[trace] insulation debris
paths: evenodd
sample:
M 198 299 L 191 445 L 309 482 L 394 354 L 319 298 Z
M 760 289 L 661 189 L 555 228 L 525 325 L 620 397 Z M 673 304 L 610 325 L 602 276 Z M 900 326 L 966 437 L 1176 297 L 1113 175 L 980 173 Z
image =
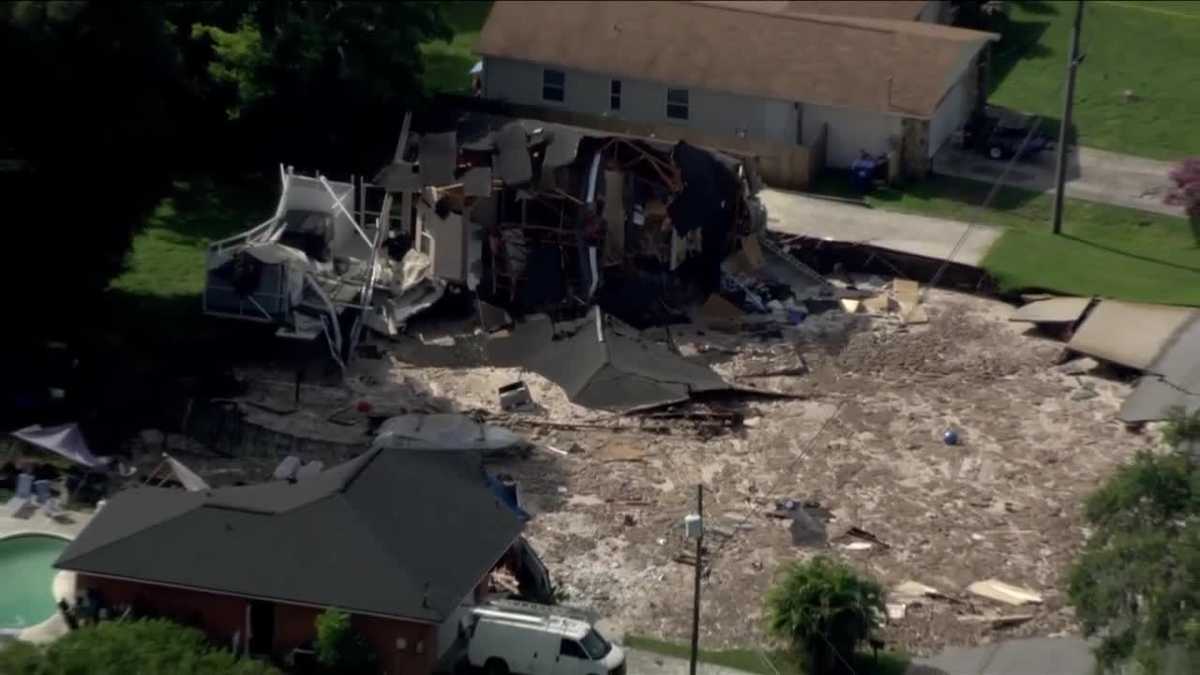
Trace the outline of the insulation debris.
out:
M 993 579 L 975 582 L 966 587 L 968 591 L 974 594 L 1011 605 L 1038 604 L 1043 602 L 1042 596 L 1031 590 L 1009 584 Z

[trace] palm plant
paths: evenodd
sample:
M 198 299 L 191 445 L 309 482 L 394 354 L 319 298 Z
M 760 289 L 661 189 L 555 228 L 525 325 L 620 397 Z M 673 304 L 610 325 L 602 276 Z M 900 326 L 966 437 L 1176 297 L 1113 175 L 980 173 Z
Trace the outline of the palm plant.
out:
M 872 579 L 861 576 L 850 566 L 824 557 L 818 557 L 806 562 L 793 562 L 783 568 L 781 578 L 766 596 L 767 628 L 773 635 L 787 641 L 797 652 L 809 656 L 811 675 L 851 671 L 850 662 L 858 644 L 869 638 L 880 616 L 884 614 L 883 588 Z

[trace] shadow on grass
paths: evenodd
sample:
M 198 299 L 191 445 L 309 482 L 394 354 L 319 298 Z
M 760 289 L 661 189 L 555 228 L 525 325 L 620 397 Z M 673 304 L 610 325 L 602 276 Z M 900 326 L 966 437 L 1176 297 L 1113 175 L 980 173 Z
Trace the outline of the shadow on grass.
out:
M 1053 55 L 1054 51 L 1039 42 L 1041 38 L 1051 25 L 1049 21 L 1014 21 L 1010 19 L 999 23 L 993 30 L 999 29 L 1002 35 L 1001 42 L 993 44 L 989 77 L 990 90 L 994 91 L 998 87 L 1021 60 L 1035 58 L 1047 58 Z M 1057 14 L 1057 9 L 1048 6 L 1044 14 Z M 1021 6 L 1028 9 L 1031 5 L 1048 5 L 1048 3 L 1026 3 Z
M 973 208 L 982 206 L 992 189 L 992 185 L 981 181 L 936 175 L 895 186 L 880 186 L 865 194 L 852 187 L 848 170 L 826 170 L 810 185 L 810 192 L 823 195 L 855 200 L 865 200 L 866 204 L 886 209 L 895 207 L 899 210 L 917 212 L 912 208 L 905 208 L 902 202 L 947 200 L 961 204 L 962 214 L 937 214 L 952 218 L 957 215 L 961 218 L 970 216 Z M 1029 206 L 1041 194 L 1029 190 L 1007 187 L 1000 187 L 988 208 L 999 211 L 1018 211 Z
M 201 245 L 253 227 L 270 216 L 278 200 L 279 188 L 277 179 L 261 175 L 221 178 L 194 175 L 185 176 L 173 181 L 171 190 L 147 220 L 146 227 L 166 230 L 173 233 L 172 241 L 186 245 Z
M 1059 235 L 1078 243 L 1121 256 L 1138 260 L 1187 272 L 1200 273 L 1200 267 L 1193 267 L 1184 265 L 1146 256 L 1140 255 L 1116 248 L 1097 243 L 1093 241 L 1066 234 Z

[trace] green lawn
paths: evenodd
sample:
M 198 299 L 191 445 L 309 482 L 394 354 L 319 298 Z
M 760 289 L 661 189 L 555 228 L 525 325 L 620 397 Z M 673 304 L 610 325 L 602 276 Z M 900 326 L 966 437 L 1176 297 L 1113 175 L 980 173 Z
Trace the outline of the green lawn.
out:
M 1200 69 L 1200 2 L 1114 2 L 1086 1 L 1081 46 L 1085 59 L 1078 71 L 1074 124 L 1081 144 L 1107 150 L 1169 160 L 1200 153 L 1200 89 L 1196 79 Z M 991 102 L 1016 109 L 1041 114 L 1056 122 L 1061 116 L 1066 61 L 1075 2 L 1011 2 L 1010 19 L 1000 43 L 994 45 Z M 1122 93 L 1130 89 L 1137 99 L 1126 104 Z
M 975 206 L 983 202 L 991 186 L 980 182 L 939 176 L 934 176 L 901 189 L 879 188 L 865 198 L 866 203 L 876 208 L 998 225 L 1008 229 L 982 263 L 1005 292 L 1034 289 L 1170 304 L 1200 305 L 1200 241 L 1187 220 L 1074 199 L 1066 201 L 1063 234 L 1057 237 L 1050 233 L 1051 196 L 1013 188 L 1002 188 L 988 211 L 982 212 Z M 839 196 L 851 196 L 845 172 L 826 171 L 813 187 L 814 192 Z
M 804 666 L 794 654 L 779 650 L 762 651 L 754 649 L 739 648 L 723 650 L 700 650 L 699 661 L 761 675 L 804 675 Z M 854 660 L 855 671 L 864 675 L 903 675 L 907 670 L 908 658 L 890 652 L 880 654 L 878 665 L 869 654 L 858 654 Z M 627 647 L 685 659 L 690 658 L 690 646 L 646 637 L 630 636 L 624 641 Z
M 470 69 L 478 59 L 471 51 L 491 5 L 491 1 L 477 0 L 453 0 L 442 3 L 444 13 L 455 34 L 451 42 L 433 41 L 420 45 L 425 65 L 425 86 L 430 92 L 471 93 Z
M 97 339 L 103 334 L 114 344 L 124 345 L 127 350 L 176 354 L 181 346 L 204 344 L 233 330 L 229 322 L 204 316 L 201 312 L 200 296 L 205 280 L 205 251 L 210 242 L 252 227 L 270 216 L 278 198 L 278 187 L 266 179 L 213 180 L 208 178 L 190 177 L 174 181 L 170 192 L 161 201 L 133 241 L 124 272 L 111 283 L 105 298 L 105 319 L 96 327 Z
M 112 282 L 110 289 L 132 294 L 164 297 L 197 296 L 203 287 L 205 251 L 210 242 L 250 228 L 271 216 L 278 196 L 278 187 L 266 182 L 216 182 L 204 179 L 175 180 L 170 194 L 163 198 L 147 221 L 144 229 L 136 236 L 123 273 Z

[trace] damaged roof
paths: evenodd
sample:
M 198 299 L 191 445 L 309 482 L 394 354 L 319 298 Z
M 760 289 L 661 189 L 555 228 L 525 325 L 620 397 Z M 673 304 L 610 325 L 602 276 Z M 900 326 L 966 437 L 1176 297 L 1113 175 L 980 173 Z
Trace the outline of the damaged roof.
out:
M 1125 401 L 1118 416 L 1124 421 L 1130 422 L 1166 419 L 1173 408 L 1180 408 L 1189 413 L 1200 410 L 1200 312 L 1193 312 L 1187 323 L 1177 330 L 1149 367 L 1130 396 Z
M 485 56 L 520 60 L 717 91 L 726 91 L 767 98 L 930 118 L 943 98 L 987 41 L 999 39 L 993 34 L 921 22 L 858 16 L 823 16 L 734 3 L 676 2 L 495 2 L 475 49 Z
M 499 500 L 488 486 L 478 453 L 375 449 L 309 479 L 196 492 L 146 487 L 119 492 L 56 560 L 55 567 L 79 572 L 315 606 L 336 606 L 350 611 L 436 622 L 446 619 L 514 541 L 523 527 L 515 512 Z
M 495 338 L 488 343 L 488 357 L 497 365 L 519 365 L 538 373 L 562 387 L 572 402 L 586 407 L 622 411 L 683 402 L 693 394 L 733 389 L 730 385 L 707 366 L 692 362 L 655 343 L 643 341 L 602 325 L 599 319 L 599 309 L 593 308 L 587 319 L 577 323 L 566 337 L 553 340 L 554 328 L 544 315 L 519 325 L 510 338 Z

